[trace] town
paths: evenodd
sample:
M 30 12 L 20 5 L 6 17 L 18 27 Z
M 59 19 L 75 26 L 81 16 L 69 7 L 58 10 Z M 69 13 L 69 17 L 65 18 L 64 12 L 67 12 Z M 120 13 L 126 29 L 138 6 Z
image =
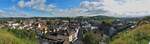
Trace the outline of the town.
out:
M 10 19 L 12 20 L 8 19 L 7 20 L 5 19 L 1 19 L 0 26 L 1 29 L 6 28 L 13 30 L 15 29 L 16 30 L 27 30 L 31 31 L 36 32 L 36 36 L 35 37 L 39 40 L 39 44 L 84 44 L 83 38 L 84 38 L 86 33 L 89 32 L 94 32 L 98 38 L 99 40 L 99 44 L 108 44 L 107 39 L 112 37 L 116 35 L 120 32 L 125 31 L 127 29 L 133 29 L 137 27 L 141 22 L 136 21 L 138 20 L 134 20 L 118 19 L 113 19 L 109 24 L 107 21 L 103 21 L 99 22 L 96 20 L 82 20 L 82 17 L 80 20 L 76 18 L 77 19 L 70 19 L 72 18 L 64 19 L 58 19 L 60 18 L 52 19 L 44 19 L 40 18 L 32 19 L 24 18 L 26 19 L 17 20 L 18 18 L 14 19 Z
M 0 44 L 150 44 L 150 0 L 0 0 Z

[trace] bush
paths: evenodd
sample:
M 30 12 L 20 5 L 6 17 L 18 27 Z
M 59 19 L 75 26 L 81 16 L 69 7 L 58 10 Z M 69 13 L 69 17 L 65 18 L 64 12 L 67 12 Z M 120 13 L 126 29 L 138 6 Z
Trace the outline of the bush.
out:
M 98 37 L 92 32 L 86 32 L 83 37 L 83 42 L 86 44 L 99 44 L 100 41 Z

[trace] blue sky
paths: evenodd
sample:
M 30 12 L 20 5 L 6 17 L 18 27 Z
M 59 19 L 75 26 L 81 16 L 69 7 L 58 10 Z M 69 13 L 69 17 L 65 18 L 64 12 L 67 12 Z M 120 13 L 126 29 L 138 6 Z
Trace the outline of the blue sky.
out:
M 0 0 L 0 10 L 4 10 L 4 11 L 11 11 L 11 9 L 9 9 L 15 7 L 15 10 L 17 13 L 22 14 L 22 13 L 31 13 L 32 15 L 31 16 L 44 16 L 44 15 L 39 15 L 44 13 L 41 13 L 41 11 L 40 10 L 33 9 L 29 7 L 21 8 L 21 9 L 19 7 L 17 7 L 18 6 L 18 4 L 20 2 L 20 0 Z M 78 7 L 80 5 L 81 0 L 46 0 L 46 2 L 43 3 L 47 6 L 48 5 L 51 4 L 51 5 L 57 6 L 55 8 L 57 8 L 57 9 L 68 9 L 68 8 L 75 8 L 75 7 Z M 44 14 L 47 14 L 45 16 L 51 16 L 51 15 L 49 15 L 50 13 L 45 12 Z M 31 0 L 23 0 L 25 3 L 31 1 Z M 47 15 L 48 14 L 48 15 Z
M 53 4 L 59 8 L 66 9 L 66 8 L 70 8 L 79 6 L 79 5 L 81 1 L 82 0 L 47 0 L 46 3 L 47 4 Z M 5 8 L 9 8 L 15 5 L 16 5 L 19 0 L 0 0 L 0 9 Z M 24 0 L 27 1 L 31 1 L 29 0 Z
M 58 8 L 62 8 L 63 9 L 75 7 L 79 6 L 79 5 L 81 1 L 82 0 L 48 0 L 47 3 L 53 4 L 57 6 Z
M 103 15 L 107 16 L 124 17 L 134 17 L 145 16 L 149 16 L 150 14 L 150 0 L 0 0 L 0 17 L 7 16 L 7 17 L 12 16 L 18 16 L 27 17 L 25 16 L 30 17 L 35 16 L 56 17 L 60 17 L 58 16 L 62 17 L 67 16 L 67 17 L 74 16 L 90 16 Z M 106 12 L 103 12 L 104 11 Z
M 10 0 L 0 0 L 0 9 L 12 7 L 13 3 L 14 4 L 16 3 Z

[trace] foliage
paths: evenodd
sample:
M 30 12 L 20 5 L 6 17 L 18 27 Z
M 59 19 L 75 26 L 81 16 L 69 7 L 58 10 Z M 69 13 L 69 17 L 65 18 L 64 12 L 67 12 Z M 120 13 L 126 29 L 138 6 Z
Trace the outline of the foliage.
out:
M 148 44 L 149 41 L 150 43 L 150 29 L 149 31 L 150 27 L 149 28 L 150 24 L 147 24 L 140 26 L 132 30 L 126 32 L 118 33 L 120 34 L 113 38 L 113 39 L 111 43 L 112 44 Z
M 145 20 L 149 20 L 150 18 L 150 16 L 146 16 L 142 19 Z
M 86 44 L 99 44 L 99 40 L 100 41 L 98 37 L 92 32 L 86 32 L 83 37 L 83 42 Z
M 22 38 L 33 40 L 37 38 L 35 38 L 36 34 L 36 33 L 30 30 L 25 30 L 13 29 L 8 29 L 8 33 L 9 32 L 13 33 L 16 37 L 21 38 Z
M 20 32 L 20 34 L 18 30 L 17 29 L 15 33 L 15 30 L 13 30 L 14 32 L 9 31 L 6 29 L 0 29 L 0 44 L 37 44 L 37 40 L 35 38 L 33 39 L 34 38 L 28 39 L 26 38 L 31 38 L 25 35 L 22 35 L 24 34 Z M 29 31 L 28 35 L 30 33 Z M 24 37 L 23 38 L 23 36 L 24 36 Z

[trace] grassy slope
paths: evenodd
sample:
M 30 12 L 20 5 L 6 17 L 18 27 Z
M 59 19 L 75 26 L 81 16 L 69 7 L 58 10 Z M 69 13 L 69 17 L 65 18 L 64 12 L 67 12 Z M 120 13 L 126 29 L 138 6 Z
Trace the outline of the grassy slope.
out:
M 113 42 L 112 40 L 111 44 L 148 44 L 149 41 L 150 43 L 150 24 L 148 24 L 140 26 L 135 29 L 131 31 L 125 32 L 120 33 L 120 34 L 113 38 Z
M 0 44 L 37 44 L 36 41 L 34 41 L 23 39 L 17 37 L 13 34 L 3 29 L 0 29 Z

